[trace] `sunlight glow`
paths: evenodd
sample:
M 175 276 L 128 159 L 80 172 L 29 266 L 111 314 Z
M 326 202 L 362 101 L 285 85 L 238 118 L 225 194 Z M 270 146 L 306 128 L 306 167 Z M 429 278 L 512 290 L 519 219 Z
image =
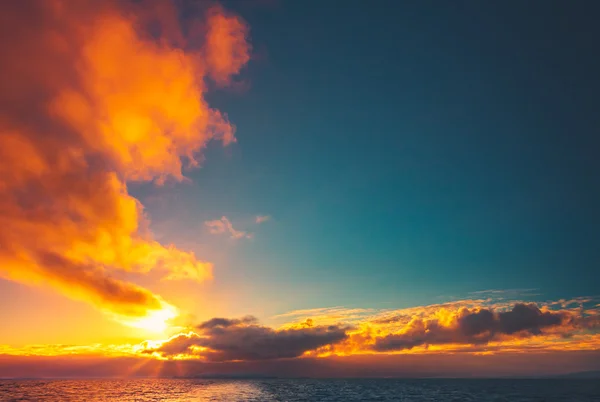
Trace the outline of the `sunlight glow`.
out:
M 130 319 L 123 321 L 124 324 L 131 327 L 143 329 L 155 333 L 163 333 L 168 327 L 168 321 L 174 318 L 178 315 L 177 309 L 174 307 L 165 303 L 162 309 L 149 312 L 146 316 L 138 319 Z

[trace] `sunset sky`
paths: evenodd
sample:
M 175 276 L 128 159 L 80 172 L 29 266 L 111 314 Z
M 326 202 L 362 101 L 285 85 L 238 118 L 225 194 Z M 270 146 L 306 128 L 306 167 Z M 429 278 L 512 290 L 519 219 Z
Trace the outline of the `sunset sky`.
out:
M 0 377 L 205 375 L 242 373 L 293 376 L 464 376 L 543 375 L 600 369 L 600 174 L 598 5 L 591 1 L 474 2 L 328 1 L 97 1 L 27 0 L 0 4 Z

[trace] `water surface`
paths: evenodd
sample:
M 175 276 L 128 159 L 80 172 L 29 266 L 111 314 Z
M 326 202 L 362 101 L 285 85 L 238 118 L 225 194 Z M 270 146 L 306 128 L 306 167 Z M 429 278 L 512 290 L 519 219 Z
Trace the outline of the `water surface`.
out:
M 158 401 L 172 402 L 189 401 L 399 401 L 475 401 L 516 402 L 535 401 L 539 402 L 568 401 L 600 401 L 600 380 L 458 380 L 442 379 L 430 380 L 384 379 L 332 379 L 328 380 L 298 379 L 241 380 L 134 379 L 122 380 L 92 379 L 88 380 L 0 380 L 0 401 L 112 401 L 135 402 Z

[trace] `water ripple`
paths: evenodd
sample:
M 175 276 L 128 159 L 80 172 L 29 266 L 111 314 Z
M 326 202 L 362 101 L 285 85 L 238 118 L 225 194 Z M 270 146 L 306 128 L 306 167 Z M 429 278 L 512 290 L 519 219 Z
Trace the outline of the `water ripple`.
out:
M 349 379 L 321 380 L 304 379 L 272 380 L 197 380 L 175 379 L 135 379 L 121 380 L 94 379 L 90 380 L 0 380 L 0 401 L 12 402 L 47 401 L 92 402 L 106 401 L 139 402 L 224 401 L 284 401 L 288 402 L 315 401 L 333 402 L 342 401 L 371 401 L 434 402 L 438 401 L 525 402 L 583 402 L 600 401 L 600 382 L 596 380 L 413 380 L 387 379 Z

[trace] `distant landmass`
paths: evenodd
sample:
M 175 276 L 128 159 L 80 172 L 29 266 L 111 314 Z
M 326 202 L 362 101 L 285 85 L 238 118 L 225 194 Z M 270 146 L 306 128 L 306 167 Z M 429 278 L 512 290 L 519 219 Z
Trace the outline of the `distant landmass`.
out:
M 560 375 L 552 376 L 552 378 L 576 379 L 600 379 L 600 370 L 595 370 L 597 371 L 588 371 L 569 373 Z
M 416 377 L 402 376 L 362 377 L 339 377 L 347 379 L 392 379 L 421 380 L 490 380 L 494 379 L 503 380 L 517 380 L 521 379 L 526 380 L 569 379 L 600 379 L 600 370 L 576 372 L 561 374 L 529 376 L 500 376 L 478 377 L 467 377 L 437 376 L 433 377 L 429 376 Z M 279 379 L 285 380 L 296 379 L 330 379 L 326 377 L 294 376 L 279 376 L 250 373 L 232 373 L 228 374 L 220 373 L 200 373 L 191 375 L 179 376 L 161 377 L 167 379 L 197 379 L 246 380 Z M 27 380 L 44 380 L 77 379 L 81 380 L 92 379 L 119 379 L 123 377 L 85 377 L 60 376 L 56 377 L 0 377 L 0 380 L 20 381 Z M 155 378 L 153 377 L 139 376 L 134 378 Z
M 549 379 L 600 379 L 600 370 L 595 371 L 587 371 L 553 375 L 539 376 L 530 376 L 516 377 L 512 376 L 502 377 L 482 377 L 478 378 L 468 377 L 452 377 L 448 376 L 430 377 L 382 377 L 380 378 L 395 379 L 427 379 L 431 380 L 456 379 L 466 379 L 475 380 L 479 379 L 483 380 L 490 379 Z M 218 374 L 219 373 L 204 373 L 200 374 L 181 376 L 170 377 L 177 379 L 235 379 L 239 380 L 246 379 L 250 380 L 255 379 L 312 379 L 312 377 L 281 377 L 277 376 L 246 373 Z

